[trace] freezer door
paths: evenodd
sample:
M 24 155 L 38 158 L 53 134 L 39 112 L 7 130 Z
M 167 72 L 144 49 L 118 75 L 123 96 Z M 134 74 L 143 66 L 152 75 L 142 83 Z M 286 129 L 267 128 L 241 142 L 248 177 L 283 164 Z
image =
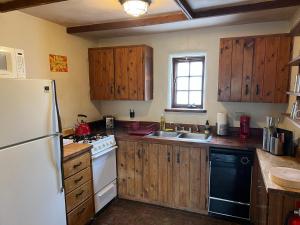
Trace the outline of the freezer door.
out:
M 0 149 L 2 148 L 38 138 L 59 132 L 58 113 L 56 105 L 55 89 L 54 82 L 50 80 L 34 80 L 26 79 L 22 80 L 18 79 L 0 79 Z
M 5 149 L 0 150 L 0 225 L 66 225 L 66 214 L 64 193 L 61 188 L 61 165 L 59 143 L 59 136 L 41 139 Z

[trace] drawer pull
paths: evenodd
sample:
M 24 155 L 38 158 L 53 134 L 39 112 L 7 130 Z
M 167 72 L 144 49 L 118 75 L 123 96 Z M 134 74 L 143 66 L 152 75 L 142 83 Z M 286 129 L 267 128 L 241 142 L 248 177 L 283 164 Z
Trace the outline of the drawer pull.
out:
M 80 190 L 82 191 L 76 194 L 76 198 L 80 197 L 84 192 L 84 190 Z
M 83 208 L 78 212 L 77 213 L 78 216 L 82 214 L 85 210 L 86 208 L 85 207 Z
M 75 169 L 83 164 L 81 163 L 83 162 L 79 162 L 78 164 L 73 165 L 74 170 Z
M 75 180 L 74 181 L 75 185 L 76 184 L 82 180 L 83 178 L 83 176 L 81 176 L 81 177 Z

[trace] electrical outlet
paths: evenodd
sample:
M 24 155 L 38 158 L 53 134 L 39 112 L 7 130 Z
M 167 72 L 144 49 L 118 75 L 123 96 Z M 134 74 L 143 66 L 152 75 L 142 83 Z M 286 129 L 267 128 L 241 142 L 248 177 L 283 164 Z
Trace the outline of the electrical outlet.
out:
M 246 112 L 235 112 L 235 117 L 233 118 L 237 121 L 239 121 L 241 116 L 246 114 L 244 113 Z

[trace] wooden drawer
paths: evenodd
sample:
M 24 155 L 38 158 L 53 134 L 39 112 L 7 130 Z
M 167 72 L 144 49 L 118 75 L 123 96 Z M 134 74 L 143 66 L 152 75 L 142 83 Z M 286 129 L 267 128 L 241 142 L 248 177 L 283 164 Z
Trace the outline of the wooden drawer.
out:
M 64 174 L 65 178 L 67 178 L 76 173 L 90 166 L 90 153 L 86 153 L 73 159 L 65 162 L 64 165 Z
M 93 199 L 92 197 L 80 205 L 78 207 L 68 214 L 67 219 L 68 217 L 68 225 L 86 225 L 91 219 L 94 215 L 94 208 Z
M 92 187 L 92 183 L 93 182 L 89 181 L 73 191 L 66 195 L 66 201 L 67 207 L 66 205 L 67 211 L 68 213 L 88 198 L 93 194 Z
M 85 169 L 66 179 L 65 182 L 65 192 L 68 193 L 72 191 L 88 181 L 92 179 L 91 172 L 91 168 L 89 167 Z

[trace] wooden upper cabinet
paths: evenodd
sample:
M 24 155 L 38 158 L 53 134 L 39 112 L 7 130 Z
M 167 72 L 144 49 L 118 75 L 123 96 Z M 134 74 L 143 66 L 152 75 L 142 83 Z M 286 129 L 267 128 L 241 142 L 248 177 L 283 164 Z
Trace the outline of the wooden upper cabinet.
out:
M 95 100 L 149 100 L 153 99 L 153 49 L 148 46 L 142 45 L 140 46 L 124 46 L 118 47 L 89 49 L 90 71 L 91 100 Z
M 114 99 L 114 53 L 112 48 L 104 48 L 102 49 L 89 49 L 89 58 L 90 80 L 90 94 L 92 100 L 102 99 L 109 100 Z
M 280 103 L 287 103 L 288 99 L 286 93 L 289 87 L 289 77 L 290 71 L 288 65 L 291 56 L 292 44 L 292 38 L 285 34 L 279 35 L 272 35 L 252 37 L 226 38 L 220 40 L 219 80 L 218 89 L 218 101 L 245 102 L 257 102 Z

